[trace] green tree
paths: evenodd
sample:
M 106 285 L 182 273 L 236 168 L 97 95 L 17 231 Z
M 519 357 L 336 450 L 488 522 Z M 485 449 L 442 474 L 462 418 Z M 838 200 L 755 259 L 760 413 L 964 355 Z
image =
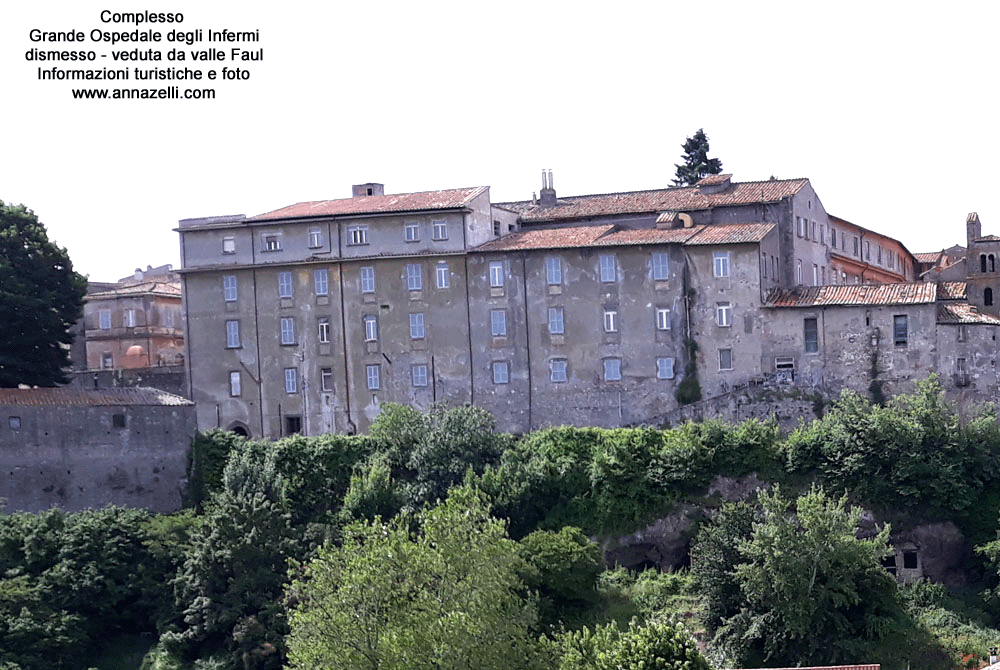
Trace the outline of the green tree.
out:
M 596 627 L 593 631 L 586 628 L 559 636 L 552 645 L 558 670 L 709 670 L 709 665 L 698 649 L 696 643 L 687 633 L 671 622 L 660 620 L 655 620 L 643 623 L 633 619 L 624 630 L 614 623 Z
M 684 153 L 682 157 L 684 164 L 675 164 L 676 173 L 673 185 L 678 186 L 693 185 L 706 176 L 718 174 L 722 172 L 722 161 L 717 158 L 708 158 L 709 144 L 708 138 L 703 129 L 699 129 L 692 137 L 688 137 L 682 146 Z
M 86 278 L 74 272 L 67 251 L 49 240 L 45 228 L 34 213 L 22 205 L 12 206 L 0 202 L 0 387 L 12 388 L 22 384 L 37 386 L 53 386 L 67 381 L 64 369 L 69 366 L 69 346 L 73 339 L 70 329 L 80 317 L 87 285 Z
M 500 669 L 530 667 L 537 647 L 528 634 L 535 615 L 531 604 L 524 599 L 520 575 L 524 568 L 517 543 L 507 538 L 503 522 L 491 517 L 484 496 L 464 486 L 453 489 L 447 501 L 418 514 L 410 523 L 405 519 L 354 523 L 345 529 L 342 547 L 325 546 L 289 590 L 290 613 L 289 658 L 292 668 L 399 670 Z

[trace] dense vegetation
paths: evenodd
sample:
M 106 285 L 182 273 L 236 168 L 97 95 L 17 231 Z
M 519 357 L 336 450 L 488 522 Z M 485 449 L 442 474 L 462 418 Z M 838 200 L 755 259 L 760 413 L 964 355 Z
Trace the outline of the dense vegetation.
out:
M 992 494 L 1000 474 L 1000 431 L 990 411 L 961 422 L 932 380 L 885 407 L 848 392 L 821 418 L 784 437 L 773 423 L 748 421 L 736 426 L 712 421 L 669 429 L 548 428 L 519 438 L 497 433 L 491 416 L 473 407 L 435 408 L 425 414 L 398 405 L 385 406 L 369 436 L 292 437 L 272 443 L 250 442 L 220 431 L 199 435 L 192 448 L 188 511 L 170 517 L 116 508 L 81 512 L 0 515 L 0 668 L 112 668 L 101 655 L 125 640 L 146 639 L 154 645 L 145 658 L 145 670 L 312 668 L 518 668 L 546 670 L 815 665 L 840 662 L 880 662 L 886 669 L 975 667 L 997 634 L 998 498 Z M 967 566 L 990 600 L 928 583 L 900 589 L 879 563 L 887 551 L 888 526 L 858 536 L 861 506 L 900 526 L 950 518 L 980 547 Z M 606 568 L 596 541 L 626 535 L 679 508 L 701 510 L 700 527 L 691 539 L 690 563 L 667 573 Z M 771 483 L 749 501 L 726 503 L 706 493 L 713 479 L 752 475 Z

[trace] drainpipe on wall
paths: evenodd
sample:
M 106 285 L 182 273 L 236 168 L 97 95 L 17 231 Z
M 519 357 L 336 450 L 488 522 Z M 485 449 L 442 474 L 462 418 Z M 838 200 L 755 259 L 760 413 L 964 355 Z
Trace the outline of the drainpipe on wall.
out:
M 350 378 L 350 369 L 347 348 L 347 338 L 344 287 L 344 266 L 342 252 L 342 229 L 341 222 L 338 218 L 337 222 L 338 258 L 338 264 L 341 324 L 342 328 L 341 333 L 343 358 L 344 362 L 345 388 L 344 394 L 346 418 L 349 434 L 357 434 L 357 426 L 352 417 L 350 397 L 351 393 Z

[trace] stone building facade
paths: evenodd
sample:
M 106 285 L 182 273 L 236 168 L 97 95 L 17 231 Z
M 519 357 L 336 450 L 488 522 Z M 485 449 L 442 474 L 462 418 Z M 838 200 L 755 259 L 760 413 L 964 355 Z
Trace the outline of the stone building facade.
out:
M 558 198 L 549 172 L 538 197 L 519 202 L 491 203 L 488 187 L 387 195 L 379 183 L 355 185 L 351 198 L 301 203 L 261 215 L 187 219 L 179 222 L 190 394 L 197 403 L 199 428 L 223 427 L 256 437 L 366 431 L 385 401 L 425 408 L 434 402 L 472 403 L 492 411 L 503 431 L 523 432 L 550 424 L 631 425 L 678 410 L 677 387 L 686 374 L 698 374 L 704 398 L 720 396 L 751 384 L 800 384 L 832 393 L 844 387 L 869 389 L 872 378 L 889 391 L 935 371 L 954 370 L 960 358 L 977 384 L 990 385 L 986 369 L 966 348 L 982 340 L 995 319 L 964 299 L 966 289 L 952 286 L 951 308 L 945 309 L 934 285 L 914 284 L 917 262 L 901 243 L 827 214 L 808 179 L 733 182 L 730 175 L 715 175 L 691 187 Z M 968 339 L 944 345 L 940 333 L 961 325 Z M 875 279 L 900 283 L 894 288 L 865 286 Z M 906 346 L 895 340 L 906 320 Z

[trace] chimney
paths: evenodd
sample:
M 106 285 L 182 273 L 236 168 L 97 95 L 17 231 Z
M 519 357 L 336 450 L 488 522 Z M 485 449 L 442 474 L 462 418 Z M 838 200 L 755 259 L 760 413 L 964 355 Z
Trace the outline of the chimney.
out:
M 358 197 L 379 196 L 384 195 L 384 184 L 370 182 L 368 183 L 352 185 L 352 197 Z
M 556 192 L 553 185 L 553 175 L 551 169 L 547 171 L 542 169 L 542 187 L 539 194 L 540 202 L 540 207 L 551 207 L 557 204 Z
M 970 212 L 967 217 L 967 248 L 971 249 L 971 247 L 974 241 L 982 237 L 981 228 L 981 224 L 977 212 Z

